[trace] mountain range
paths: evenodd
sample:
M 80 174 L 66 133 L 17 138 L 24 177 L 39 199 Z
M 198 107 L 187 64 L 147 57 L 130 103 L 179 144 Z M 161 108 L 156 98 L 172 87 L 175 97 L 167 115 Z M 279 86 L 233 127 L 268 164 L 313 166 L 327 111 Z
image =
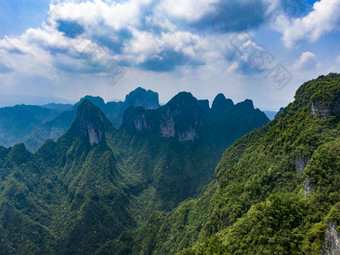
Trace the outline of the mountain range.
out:
M 8 148 L 0 147 L 0 233 L 2 240 L 0 247 L 1 254 L 106 254 L 106 248 L 114 240 L 118 240 L 124 231 L 131 231 L 145 224 L 155 211 L 170 212 L 186 199 L 198 196 L 202 192 L 202 188 L 214 179 L 213 171 L 224 150 L 243 135 L 266 124 L 269 120 L 264 113 L 254 107 L 250 99 L 235 105 L 221 94 L 216 97 L 210 109 L 208 101 L 198 100 L 187 92 L 181 92 L 163 106 L 159 107 L 157 94 L 140 89 L 127 96 L 124 103 L 104 103 L 101 98 L 85 97 L 77 104 L 75 116 L 73 116 L 75 109 L 63 111 L 54 119 L 38 126 L 48 131 L 52 130 L 61 136 L 55 140 L 51 139 L 46 140 L 35 153 L 30 152 L 23 143 Z M 41 132 L 35 127 L 35 134 L 51 134 Z M 117 128 L 119 118 L 122 124 Z M 135 96 L 140 93 L 146 96 Z M 61 134 L 65 127 L 66 132 Z
M 171 212 L 154 212 L 144 225 L 135 230 L 122 233 L 119 240 L 114 240 L 103 248 L 104 254 L 177 254 L 339 254 L 340 250 L 339 224 L 340 220 L 340 74 L 330 74 L 304 83 L 296 92 L 295 101 L 282 110 L 277 117 L 266 125 L 244 136 L 226 150 L 215 171 L 216 179 L 206 186 L 198 198 L 186 200 Z
M 280 254 L 340 254 L 340 240 L 340 74 L 332 73 L 304 83 L 297 91 L 293 102 L 286 107 L 270 122 L 264 113 L 254 107 L 251 99 L 235 104 L 221 94 L 217 95 L 211 106 L 207 100 L 197 100 L 191 93 L 181 92 L 164 105 L 157 107 L 140 104 L 126 108 L 121 119 L 121 125 L 117 129 L 103 109 L 86 97 L 77 106 L 76 115 L 65 133 L 56 140 L 48 139 L 34 154 L 27 150 L 24 144 L 18 144 L 8 148 L 0 147 L 0 254 Z
M 147 91 L 141 88 L 140 87 L 128 94 L 124 102 L 111 102 L 105 103 L 103 99 L 99 97 L 86 96 L 74 105 L 66 104 L 48 104 L 41 106 L 20 105 L 12 107 L 0 108 L 0 145 L 7 147 L 21 142 L 25 144 L 28 150 L 34 152 L 48 139 L 56 140 L 69 129 L 76 116 L 77 107 L 83 100 L 87 99 L 100 108 L 115 126 L 119 127 L 122 121 L 123 115 L 126 109 L 131 106 L 140 106 L 146 109 L 156 109 L 159 107 L 158 94 L 150 90 Z

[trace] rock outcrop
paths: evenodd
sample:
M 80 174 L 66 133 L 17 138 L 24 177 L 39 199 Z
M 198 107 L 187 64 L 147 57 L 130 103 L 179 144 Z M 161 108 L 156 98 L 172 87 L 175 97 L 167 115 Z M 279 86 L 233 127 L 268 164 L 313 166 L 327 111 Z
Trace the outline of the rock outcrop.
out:
M 111 127 L 111 123 L 101 111 L 98 107 L 91 103 L 89 100 L 85 99 L 80 104 L 78 107 L 76 120 L 72 125 L 71 130 L 76 135 L 80 135 L 84 139 L 89 142 L 91 146 L 105 141 L 105 132 Z
M 148 90 L 148 91 L 140 87 L 138 87 L 138 88 L 130 93 L 126 96 L 124 104 L 128 105 L 129 106 L 141 107 L 147 110 L 156 109 L 160 107 L 158 93 Z
M 296 172 L 298 173 L 302 173 L 306 166 L 307 166 L 308 160 L 305 160 L 301 158 L 296 158 L 295 160 L 295 164 Z
M 308 177 L 306 177 L 305 182 L 304 191 L 304 195 L 306 196 L 311 194 L 317 187 L 317 185 L 312 183 Z
M 146 110 L 140 107 L 131 107 L 125 112 L 123 120 L 123 127 L 132 133 L 143 134 L 151 132 L 162 138 L 176 138 L 178 141 L 185 142 L 189 141 L 194 142 L 199 138 L 204 129 L 204 110 L 200 107 L 197 99 L 193 97 L 190 93 L 182 92 L 176 96 L 167 104 L 157 110 Z
M 322 255 L 339 255 L 340 253 L 340 237 L 337 227 L 334 223 L 329 223 L 327 227 L 325 235 L 325 239 L 321 252 Z
M 331 116 L 339 116 L 340 114 L 340 95 L 337 95 L 333 101 L 329 103 L 326 103 L 319 100 L 312 101 L 311 106 L 311 113 L 310 113 L 312 118 L 316 118 L 325 119 L 329 118 Z
M 311 116 L 314 118 L 326 119 L 327 118 L 331 115 L 331 107 L 329 106 L 321 105 L 323 104 L 319 102 L 321 101 L 313 101 L 311 105 Z

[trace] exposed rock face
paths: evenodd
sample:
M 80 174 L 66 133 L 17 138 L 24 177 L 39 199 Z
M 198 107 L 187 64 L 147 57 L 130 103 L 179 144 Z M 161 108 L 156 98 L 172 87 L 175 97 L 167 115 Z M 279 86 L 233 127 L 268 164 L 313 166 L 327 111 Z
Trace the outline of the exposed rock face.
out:
M 99 123 L 82 122 L 81 125 L 81 132 L 82 136 L 86 138 L 88 140 L 91 145 L 91 146 L 99 143 L 103 141 L 105 141 L 105 134 L 103 129 L 98 125 L 95 125 Z
M 204 131 L 204 111 L 199 105 L 198 100 L 189 93 L 183 92 L 176 96 L 167 104 L 157 110 L 146 110 L 139 107 L 137 108 L 132 107 L 127 110 L 124 115 L 123 125 L 128 131 L 140 134 L 148 132 L 154 133 L 158 136 L 164 138 L 175 138 L 179 141 L 184 142 L 195 142 L 200 137 L 200 133 Z
M 317 187 L 317 185 L 312 183 L 311 182 L 309 178 L 307 177 L 305 181 L 304 194 L 306 196 L 311 194 Z
M 329 223 L 326 230 L 325 239 L 322 250 L 321 249 L 321 254 L 326 255 L 340 255 L 340 237 L 337 227 L 334 223 Z
M 306 166 L 308 162 L 308 161 L 305 160 L 301 158 L 296 158 L 295 161 L 296 172 L 298 173 L 302 173 Z
M 150 117 L 151 114 L 143 108 L 141 107 L 134 108 L 136 107 L 129 107 L 131 108 L 127 109 L 124 115 L 123 120 L 123 126 L 129 131 L 133 133 L 141 134 L 143 133 L 152 131 L 154 129 L 155 125 Z
M 175 123 L 173 119 L 174 118 L 170 118 L 163 122 L 161 124 L 160 129 L 161 137 L 165 137 L 166 138 L 171 137 L 175 137 Z
M 80 134 L 83 138 L 89 142 L 91 146 L 105 141 L 105 131 L 112 126 L 109 121 L 106 117 L 97 106 L 93 105 L 89 100 L 85 99 L 81 103 L 78 107 L 77 115 L 76 120 L 73 124 L 71 128 L 76 135 Z
M 147 110 L 160 108 L 159 107 L 159 102 L 158 93 L 154 92 L 150 90 L 146 91 L 145 89 L 139 87 L 126 96 L 125 103 L 126 105 L 138 107 L 142 107 Z
M 331 116 L 340 114 L 340 97 L 338 98 L 336 98 L 334 102 L 331 105 L 327 105 L 329 106 L 323 104 L 319 101 L 313 101 L 311 105 L 311 117 L 315 118 L 326 119 Z
M 186 130 L 178 135 L 178 140 L 181 142 L 192 141 L 192 142 L 197 140 L 199 137 L 199 132 L 194 128 L 188 128 L 190 129 Z
M 314 118 L 326 119 L 327 118 L 330 116 L 331 108 L 328 106 L 324 106 L 318 101 L 313 101 L 311 105 L 311 116 Z
M 191 93 L 181 92 L 170 101 L 164 108 L 161 112 L 160 123 L 160 131 L 161 137 L 176 137 L 180 141 L 184 142 L 189 141 L 194 142 L 199 138 L 200 134 L 204 129 L 204 125 L 203 121 L 204 117 L 204 113 L 203 109 L 199 105 L 199 103 L 197 99 L 193 97 Z

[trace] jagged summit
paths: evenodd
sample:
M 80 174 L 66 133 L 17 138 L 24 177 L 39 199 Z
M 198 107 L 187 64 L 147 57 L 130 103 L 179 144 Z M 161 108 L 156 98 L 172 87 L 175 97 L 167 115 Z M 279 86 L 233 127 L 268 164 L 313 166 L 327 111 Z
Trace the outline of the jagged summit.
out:
M 181 92 L 174 96 L 168 103 L 168 105 L 172 106 L 189 105 L 193 105 L 197 104 L 197 99 L 189 92 Z
M 96 106 L 87 99 L 86 99 L 81 102 L 79 106 L 78 106 L 76 119 L 72 125 L 71 130 L 78 133 L 84 138 L 92 145 L 97 144 L 101 142 L 105 142 L 105 131 L 106 131 L 113 126 L 110 122 L 98 107 Z
M 88 100 L 93 104 L 101 108 L 103 108 L 105 106 L 105 102 L 104 102 L 103 98 L 102 98 L 98 96 L 96 96 L 86 95 L 85 97 L 81 98 L 77 104 L 74 106 L 77 107 L 85 100 Z
M 246 100 L 237 104 L 236 103 L 236 108 L 242 111 L 250 111 L 255 109 L 254 106 L 253 101 L 249 99 L 246 99 Z
M 128 94 L 125 99 L 125 104 L 130 106 L 134 106 L 138 107 L 138 106 L 142 107 L 147 110 L 160 108 L 159 107 L 159 100 L 158 93 L 154 92 L 150 90 L 146 90 L 140 87 L 138 87 L 138 88 Z
M 230 134 L 237 134 L 236 137 L 240 137 L 243 134 L 263 125 L 269 121 L 265 114 L 259 110 L 254 108 L 253 102 L 249 99 L 235 105 L 231 99 L 226 99 L 224 95 L 220 93 L 215 99 L 211 110 L 208 100 L 197 100 L 190 92 L 180 92 L 175 96 L 165 105 L 156 110 L 149 111 L 142 108 L 131 108 L 126 111 L 124 115 L 123 128 L 127 129 L 130 133 L 140 134 L 153 133 L 160 137 L 167 138 L 175 138 L 181 142 L 195 142 L 201 137 L 208 133 L 215 141 L 219 141 L 223 144 L 231 144 L 234 139 L 230 139 Z
M 230 99 L 226 99 L 224 95 L 225 94 L 219 93 L 215 98 L 212 105 L 212 110 L 215 111 L 219 111 L 229 109 L 231 109 L 234 105 L 233 101 Z

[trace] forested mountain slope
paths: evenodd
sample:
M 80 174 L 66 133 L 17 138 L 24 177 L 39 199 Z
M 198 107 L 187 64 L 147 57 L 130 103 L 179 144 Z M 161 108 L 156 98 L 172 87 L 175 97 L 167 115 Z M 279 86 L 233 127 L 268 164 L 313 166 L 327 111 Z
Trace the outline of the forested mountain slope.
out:
M 1 254 L 103 254 L 112 241 L 118 239 L 122 232 L 134 229 L 143 224 L 155 210 L 170 211 L 185 199 L 198 195 L 202 187 L 213 179 L 213 170 L 220 158 L 222 150 L 231 144 L 218 143 L 210 131 L 212 125 L 207 122 L 211 109 L 202 107 L 202 102 L 197 100 L 189 93 L 181 93 L 167 104 L 156 110 L 146 110 L 141 107 L 130 108 L 125 121 L 135 120 L 134 125 L 140 122 L 138 112 L 145 111 L 149 114 L 156 114 L 156 123 L 170 123 L 170 135 L 162 136 L 152 130 L 140 133 L 128 128 L 128 124 L 124 123 L 120 129 L 116 128 L 99 108 L 85 98 L 78 106 L 76 117 L 68 131 L 56 141 L 47 140 L 34 155 L 26 149 L 24 143 L 8 148 L 0 147 L 0 232 L 2 240 L 0 248 Z M 249 131 L 261 125 L 265 124 L 268 120 L 262 112 L 250 107 L 241 118 L 247 122 L 230 122 L 230 126 L 239 127 Z M 235 134 L 226 132 L 224 136 L 230 143 L 238 138 Z M 196 137 L 186 132 L 197 129 L 200 135 Z M 197 110 L 194 119 L 186 118 Z M 230 118 L 222 112 L 221 117 Z M 178 139 L 187 137 L 194 139 Z
M 60 114 L 60 111 L 53 109 L 49 109 L 38 106 L 24 105 L 17 105 L 13 107 L 8 107 L 0 108 L 0 145 L 8 147 L 20 142 L 37 126 L 41 123 L 47 122 L 53 119 Z
M 289 105 L 272 121 L 265 126 L 244 136 L 227 149 L 215 171 L 216 180 L 209 184 L 198 199 L 185 201 L 170 213 L 155 212 L 143 226 L 132 232 L 124 232 L 118 241 L 113 241 L 106 245 L 105 252 L 113 251 L 117 254 L 285 254 L 338 254 L 340 250 L 339 244 L 340 202 L 340 74 L 329 74 L 303 84 L 296 93 L 295 101 Z

